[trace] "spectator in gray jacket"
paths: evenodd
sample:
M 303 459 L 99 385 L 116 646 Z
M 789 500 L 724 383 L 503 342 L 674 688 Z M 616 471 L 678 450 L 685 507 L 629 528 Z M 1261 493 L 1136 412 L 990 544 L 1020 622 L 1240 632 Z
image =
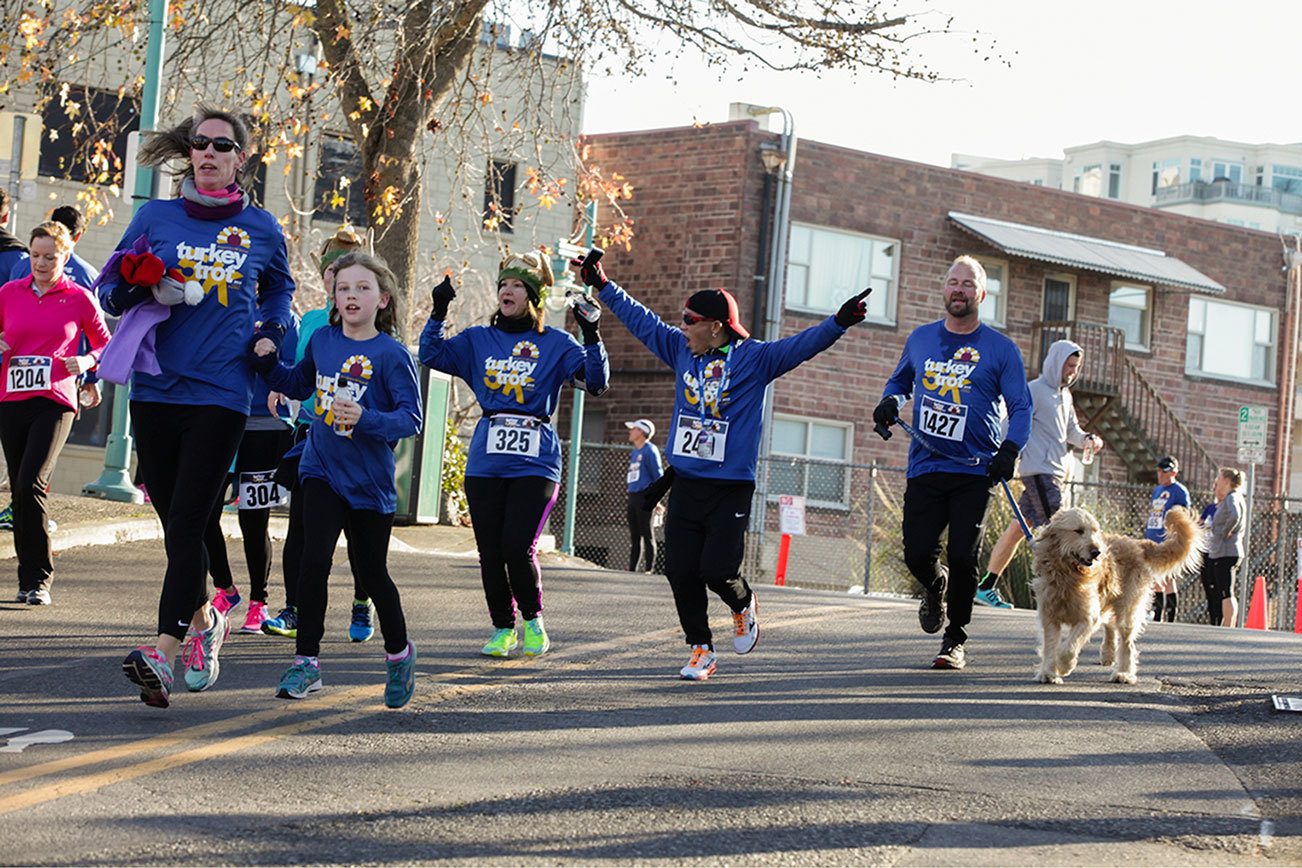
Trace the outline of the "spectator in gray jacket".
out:
M 1234 590 L 1235 571 L 1244 555 L 1244 540 L 1246 513 L 1246 502 L 1240 491 L 1243 483 L 1243 472 L 1232 468 L 1221 468 L 1215 484 L 1215 492 L 1219 501 L 1213 518 L 1209 535 L 1207 556 L 1210 561 L 1214 584 L 1221 598 L 1223 626 L 1234 627 L 1237 622 L 1238 608 Z
M 1077 377 L 1083 360 L 1082 348 L 1070 340 L 1059 340 L 1050 345 L 1044 357 L 1041 375 L 1028 384 L 1034 405 L 1030 438 L 1020 454 L 1017 472 L 1024 484 L 1019 506 L 1029 527 L 1035 528 L 1047 523 L 1062 505 L 1062 488 L 1067 476 L 1065 457 L 1070 447 L 1099 451 L 1103 445 L 1101 438 L 1083 431 L 1078 423 L 1070 387 Z M 1023 536 L 1019 524 L 1014 519 L 991 551 L 986 574 L 977 587 L 976 598 L 977 603 L 998 608 L 1011 608 L 998 591 L 996 583 L 1011 561 Z

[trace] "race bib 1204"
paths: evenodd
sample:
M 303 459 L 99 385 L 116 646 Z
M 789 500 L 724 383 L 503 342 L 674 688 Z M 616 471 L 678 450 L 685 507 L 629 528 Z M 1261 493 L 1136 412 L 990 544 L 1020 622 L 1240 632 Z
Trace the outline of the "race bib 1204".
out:
M 51 388 L 53 358 L 46 356 L 11 356 L 9 360 L 7 383 L 7 391 L 11 393 L 47 391 Z
M 489 418 L 489 424 L 486 448 L 487 454 L 538 457 L 540 452 L 541 428 L 542 422 L 535 417 L 501 414 Z
M 694 418 L 680 416 L 677 421 L 672 448 L 673 455 L 717 462 L 725 461 L 727 434 L 729 423 L 725 420 Z

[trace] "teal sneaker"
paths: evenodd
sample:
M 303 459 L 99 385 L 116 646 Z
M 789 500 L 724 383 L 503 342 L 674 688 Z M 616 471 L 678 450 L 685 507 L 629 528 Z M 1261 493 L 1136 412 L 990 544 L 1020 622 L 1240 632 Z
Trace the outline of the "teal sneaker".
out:
M 348 634 L 350 641 L 357 643 L 365 642 L 372 638 L 375 632 L 374 623 L 374 607 L 370 600 L 359 601 L 355 599 L 352 608 L 351 622 L 348 629 Z
M 982 605 L 995 608 L 1014 608 L 1014 606 L 1003 599 L 997 588 L 991 588 L 987 590 L 978 589 L 975 595 L 975 601 Z
M 296 656 L 294 664 L 283 674 L 279 683 L 276 696 L 285 699 L 302 699 L 322 689 L 319 662 L 314 662 L 311 658 Z
M 260 628 L 264 634 L 291 638 L 296 638 L 298 622 L 296 606 L 289 606 L 282 609 L 276 617 L 264 620 Z
M 192 628 L 187 635 L 181 658 L 185 668 L 184 679 L 188 690 L 195 692 L 206 690 L 218 679 L 220 668 L 218 656 L 221 648 L 230 631 L 230 623 L 224 613 L 212 608 L 212 622 L 209 628 L 203 631 L 196 631 Z
M 12 505 L 7 505 L 0 513 L 0 530 L 13 530 L 13 514 Z
M 533 657 L 540 656 L 548 651 L 550 647 L 550 641 L 540 615 L 534 619 L 524 621 L 524 631 L 523 652 L 525 656 Z
M 413 695 L 415 686 L 414 667 L 417 656 L 415 644 L 408 641 L 408 655 L 404 659 L 396 661 L 386 659 L 387 678 L 384 696 L 386 706 L 390 708 L 401 708 L 409 702 Z
M 123 661 L 122 668 L 127 678 L 140 689 L 140 698 L 146 704 L 153 707 L 164 708 L 169 707 L 169 698 L 173 682 L 173 671 L 170 663 L 154 646 L 142 645 L 132 650 Z
M 501 657 L 507 657 L 511 651 L 517 647 L 519 640 L 515 628 L 504 628 L 496 630 L 489 642 L 481 649 L 481 653 L 486 656 Z

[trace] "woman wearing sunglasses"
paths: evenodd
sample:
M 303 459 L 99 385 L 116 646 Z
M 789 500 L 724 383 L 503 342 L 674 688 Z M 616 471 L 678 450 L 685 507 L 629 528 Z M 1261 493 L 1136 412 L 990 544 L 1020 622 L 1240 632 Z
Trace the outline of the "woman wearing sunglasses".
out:
M 253 205 L 241 181 L 250 167 L 247 126 L 238 115 L 200 105 L 194 116 L 168 131 L 149 134 L 138 155 L 142 165 L 176 164 L 180 180 L 179 197 L 147 202 L 134 217 L 98 285 L 99 297 L 106 311 L 117 316 L 138 305 L 150 306 L 167 299 L 150 280 L 180 283 L 198 304 L 176 304 L 163 313 L 154 333 L 155 359 L 137 357 L 131 384 L 131 412 L 142 478 L 164 528 L 167 563 L 159 607 L 156 642 L 134 648 L 123 662 L 124 673 L 138 688 L 145 704 L 167 708 L 173 683 L 172 662 L 181 647 L 186 689 L 207 690 L 219 677 L 218 653 L 229 630 L 228 619 L 207 602 L 207 554 L 202 539 L 207 518 L 220 494 L 250 411 L 253 373 L 245 358 L 253 340 L 269 337 L 278 347 L 290 318 L 293 289 L 282 228 L 271 214 Z
M 724 289 L 702 290 L 687 298 L 680 327 L 670 326 L 607 278 L 600 263 L 587 264 L 574 260 L 584 284 L 599 292 L 599 298 L 653 354 L 676 372 L 675 407 L 669 438 L 670 462 L 674 477 L 665 522 L 666 572 L 692 658 L 679 674 L 686 680 L 705 680 L 715 672 L 717 663 L 708 618 L 707 588 L 719 596 L 733 612 L 735 651 L 743 655 L 753 649 L 758 639 L 757 605 L 754 593 L 740 572 L 754 489 L 765 389 L 769 383 L 831 346 L 851 326 L 865 319 L 868 289 L 844 302 L 837 314 L 797 334 L 772 342 L 753 340 L 741 322 L 735 298 Z

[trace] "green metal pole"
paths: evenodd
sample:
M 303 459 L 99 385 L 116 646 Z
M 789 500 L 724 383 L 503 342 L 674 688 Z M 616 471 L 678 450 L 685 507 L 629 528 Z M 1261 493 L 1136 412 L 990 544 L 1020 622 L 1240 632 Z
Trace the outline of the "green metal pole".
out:
M 140 503 L 144 501 L 141 492 L 133 485 L 129 469 L 133 439 L 130 432 L 129 401 L 129 387 L 114 384 L 112 424 L 105 451 L 103 471 L 98 479 L 84 486 L 83 493 L 116 501 Z M 162 70 L 165 46 L 165 24 L 168 13 L 168 0 L 150 0 L 150 21 L 144 86 L 142 92 L 139 128 L 142 132 L 156 129 L 160 102 Z M 133 196 L 133 213 L 139 210 L 154 194 L 155 170 L 149 167 L 137 166 Z
M 568 472 L 565 497 L 565 506 L 561 552 L 568 555 L 574 555 L 574 535 L 579 474 L 582 446 L 583 419 L 586 395 L 582 389 L 573 389 L 574 399 L 571 421 L 570 440 L 570 453 L 568 457 Z M 585 205 L 585 246 L 591 247 L 595 238 L 595 226 L 597 214 L 597 205 L 595 201 Z

